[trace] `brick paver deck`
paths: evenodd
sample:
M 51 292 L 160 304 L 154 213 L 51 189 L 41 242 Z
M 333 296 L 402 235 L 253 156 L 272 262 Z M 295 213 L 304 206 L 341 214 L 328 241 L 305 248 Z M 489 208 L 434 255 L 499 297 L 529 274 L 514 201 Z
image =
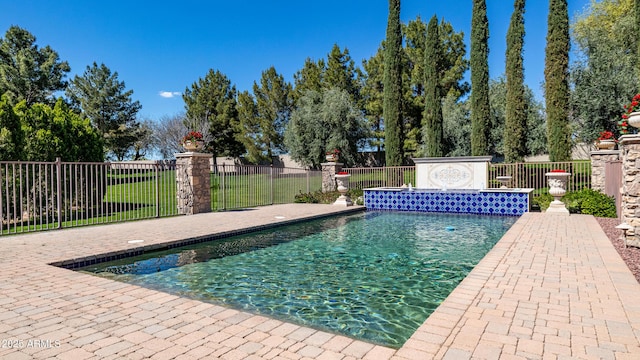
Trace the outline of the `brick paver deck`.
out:
M 243 312 L 88 275 L 48 265 L 74 259 L 86 260 L 98 254 L 127 252 L 142 245 L 128 243 L 129 240 L 144 240 L 143 246 L 157 246 L 182 239 L 334 213 L 345 209 L 328 205 L 288 204 L 231 212 L 215 213 L 37 233 L 0 238 L 0 358 L 5 359 L 216 359 L 498 359 L 551 359 L 560 358 L 617 359 L 640 359 L 640 287 L 618 255 L 593 217 L 580 215 L 569 216 L 533 213 L 523 215 L 493 249 L 428 319 L 401 349 L 396 350 Z

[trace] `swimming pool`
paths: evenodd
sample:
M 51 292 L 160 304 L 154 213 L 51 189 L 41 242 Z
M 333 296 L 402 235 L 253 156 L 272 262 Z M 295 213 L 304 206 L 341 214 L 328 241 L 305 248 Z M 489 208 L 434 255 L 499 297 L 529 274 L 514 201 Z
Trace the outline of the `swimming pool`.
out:
M 202 244 L 89 267 L 82 270 L 121 281 L 200 300 L 213 302 L 327 331 L 335 332 L 382 345 L 398 348 L 402 345 L 490 249 L 517 219 L 513 217 L 379 212 L 367 212 L 312 221 Z

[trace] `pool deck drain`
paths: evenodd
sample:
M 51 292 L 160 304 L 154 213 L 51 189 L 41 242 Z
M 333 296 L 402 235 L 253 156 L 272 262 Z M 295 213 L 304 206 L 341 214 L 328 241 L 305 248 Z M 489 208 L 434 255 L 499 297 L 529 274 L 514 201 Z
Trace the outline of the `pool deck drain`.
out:
M 183 239 L 293 221 L 351 210 L 330 205 L 286 204 L 238 211 L 195 215 L 0 237 L 0 337 L 0 359 L 215 359 L 499 359 L 583 358 L 588 359 L 640 359 L 640 287 L 592 216 L 582 215 L 569 216 L 533 213 L 523 215 L 469 275 L 400 349 L 396 350 L 243 312 L 109 280 L 48 265 L 78 259 L 85 260 L 99 254 L 123 254 L 144 247 L 161 247 Z

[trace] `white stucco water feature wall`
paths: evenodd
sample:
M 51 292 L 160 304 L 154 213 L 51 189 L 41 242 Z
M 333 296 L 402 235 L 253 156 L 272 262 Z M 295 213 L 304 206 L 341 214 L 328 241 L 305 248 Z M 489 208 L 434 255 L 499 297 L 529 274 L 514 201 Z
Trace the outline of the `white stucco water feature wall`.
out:
M 487 188 L 489 164 L 491 160 L 491 156 L 467 156 L 465 157 L 437 157 L 415 158 L 413 159 L 416 169 L 416 187 L 424 189 L 472 189 L 481 190 Z

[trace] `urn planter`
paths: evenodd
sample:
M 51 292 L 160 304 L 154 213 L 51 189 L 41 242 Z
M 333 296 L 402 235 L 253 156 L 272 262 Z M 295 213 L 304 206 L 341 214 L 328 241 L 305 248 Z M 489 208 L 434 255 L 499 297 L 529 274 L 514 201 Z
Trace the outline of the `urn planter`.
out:
M 566 193 L 566 185 L 569 178 L 571 174 L 567 172 L 555 172 L 554 171 L 546 173 L 549 189 L 549 194 L 553 196 L 554 198 L 546 212 L 555 213 L 563 213 L 568 214 L 569 212 L 566 208 L 564 203 L 560 200 Z
M 628 119 L 627 118 L 629 125 L 630 125 L 637 128 L 640 128 L 640 112 L 636 111 L 629 114 Z
M 335 177 L 337 185 L 337 189 L 340 194 L 339 198 L 334 202 L 334 205 L 350 206 L 354 204 L 353 203 L 349 196 L 346 195 L 348 191 L 349 182 L 350 174 L 336 174 Z
M 185 150 L 189 152 L 193 152 L 199 150 L 203 147 L 204 143 L 203 141 L 189 140 L 185 140 L 182 145 Z
M 510 183 L 512 179 L 512 176 L 507 175 L 505 176 L 497 176 L 496 179 L 497 181 L 501 183 L 501 184 L 500 188 L 504 189 L 508 188 Z
M 598 142 L 596 142 L 596 147 L 600 150 L 610 150 L 614 148 L 616 144 L 614 139 L 606 139 L 604 140 L 598 140 Z

